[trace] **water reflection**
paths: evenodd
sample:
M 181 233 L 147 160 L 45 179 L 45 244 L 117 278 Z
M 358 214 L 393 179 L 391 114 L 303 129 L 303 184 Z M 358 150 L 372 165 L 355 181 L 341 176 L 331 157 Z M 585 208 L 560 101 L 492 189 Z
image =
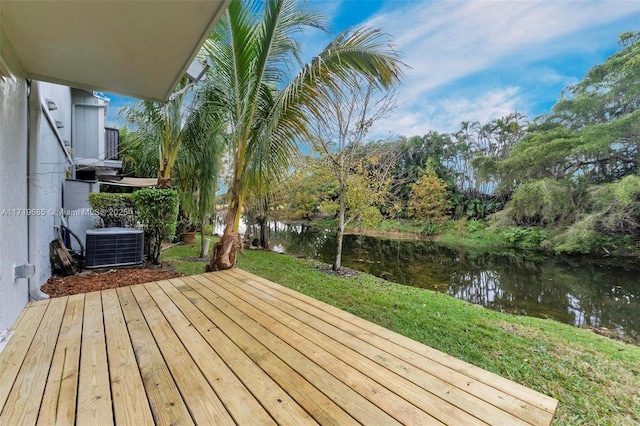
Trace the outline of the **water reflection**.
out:
M 360 236 L 345 236 L 342 265 L 402 284 L 431 289 L 499 311 L 551 319 L 578 326 L 606 327 L 635 339 L 640 339 L 640 282 L 638 266 L 612 266 L 571 258 L 527 258 L 518 253 L 495 255 L 451 250 L 430 242 L 402 241 Z M 277 246 L 287 253 L 315 258 L 331 264 L 335 251 L 335 236 L 329 232 L 300 226 L 286 228 L 281 225 L 278 232 L 273 231 L 271 237 L 272 248 Z

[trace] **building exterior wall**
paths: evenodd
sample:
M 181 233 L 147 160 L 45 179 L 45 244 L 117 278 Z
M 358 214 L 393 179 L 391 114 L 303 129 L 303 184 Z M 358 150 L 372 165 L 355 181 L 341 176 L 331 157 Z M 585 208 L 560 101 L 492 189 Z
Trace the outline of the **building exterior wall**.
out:
M 67 87 L 45 83 L 29 82 L 25 79 L 8 38 L 3 36 L 0 40 L 0 54 L 15 78 L 0 78 L 0 183 L 0 295 L 0 350 L 8 332 L 29 299 L 43 296 L 39 291 L 40 286 L 51 276 L 49 244 L 56 236 L 56 228 L 60 223 L 59 213 L 63 206 L 62 199 L 64 180 L 70 169 L 71 164 L 64 148 L 64 140 L 71 138 L 71 91 Z M 36 270 L 32 277 L 15 279 L 15 266 L 32 264 Z M 46 110 L 46 99 L 54 100 L 58 109 L 51 111 Z M 56 120 L 62 123 L 63 127 L 56 127 Z
M 63 207 L 63 191 L 65 177 L 71 174 L 71 161 L 64 147 L 64 130 L 70 128 L 71 119 L 70 108 L 70 89 L 66 87 L 33 81 L 30 99 L 29 185 L 29 200 L 31 208 L 40 213 L 29 217 L 30 262 L 35 265 L 34 287 L 38 288 L 51 277 L 50 252 L 50 242 L 58 237 L 57 231 L 61 223 L 60 214 Z M 46 99 L 51 99 L 57 104 L 57 110 L 49 111 L 46 107 Z M 61 121 L 64 127 L 58 128 L 55 124 L 56 120 Z
M 105 144 L 104 131 L 107 107 L 108 103 L 85 91 L 79 90 L 73 90 L 73 98 L 72 113 L 74 117 L 73 124 L 73 141 L 74 157 L 80 159 L 86 158 L 100 160 L 105 160 Z
M 0 34 L 0 54 L 15 76 L 15 81 L 10 78 L 0 78 L 0 183 L 0 256 L 0 346 L 8 330 L 14 322 L 29 298 L 28 281 L 24 279 L 14 279 L 14 266 L 28 264 L 28 219 L 25 213 L 28 206 L 27 167 L 28 144 L 28 126 L 27 83 L 20 71 L 20 65 L 15 58 L 15 53 L 6 36 Z
M 69 106 L 71 102 L 71 90 L 69 87 L 56 84 L 46 83 L 39 82 L 39 90 L 41 99 L 46 101 L 48 99 L 52 100 L 55 102 L 57 109 L 48 111 L 53 119 L 61 122 L 63 126 L 62 128 L 56 128 L 63 140 L 71 141 L 72 123 L 71 110 Z

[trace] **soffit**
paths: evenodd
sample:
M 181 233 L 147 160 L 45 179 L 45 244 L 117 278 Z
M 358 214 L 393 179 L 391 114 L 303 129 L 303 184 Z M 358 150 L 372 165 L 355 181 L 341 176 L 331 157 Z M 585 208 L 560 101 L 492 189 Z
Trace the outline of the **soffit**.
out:
M 126 1 L 110 0 L 96 1 L 90 0 L 50 1 L 0 0 L 0 20 L 23 68 L 27 78 L 56 83 L 79 88 L 117 93 L 138 98 L 163 101 L 168 99 L 179 80 L 193 60 L 204 41 L 226 9 L 230 0 L 210 0 L 202 1 L 176 0 Z

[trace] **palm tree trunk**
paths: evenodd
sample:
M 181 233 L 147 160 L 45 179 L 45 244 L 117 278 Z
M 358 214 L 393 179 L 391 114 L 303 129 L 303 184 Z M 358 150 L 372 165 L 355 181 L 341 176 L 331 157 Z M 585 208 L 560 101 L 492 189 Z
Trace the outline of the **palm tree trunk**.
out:
M 159 189 L 172 189 L 172 185 L 171 180 L 170 171 L 167 170 L 166 164 L 163 164 L 163 167 L 159 170 L 158 174 L 158 178 L 156 186 Z
M 236 253 L 242 246 L 242 241 L 238 231 L 239 218 L 241 211 L 241 207 L 240 180 L 235 178 L 231 191 L 231 197 L 226 218 L 226 222 L 225 229 L 220 241 L 214 246 L 211 252 L 209 263 L 206 268 L 206 272 L 230 269 L 236 266 Z

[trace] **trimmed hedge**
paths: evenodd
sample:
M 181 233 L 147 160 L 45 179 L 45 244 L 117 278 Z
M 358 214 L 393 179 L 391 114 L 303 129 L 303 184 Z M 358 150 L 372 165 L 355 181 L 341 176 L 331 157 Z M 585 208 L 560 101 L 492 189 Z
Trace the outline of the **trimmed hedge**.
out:
M 134 227 L 137 223 L 138 219 L 138 215 L 132 194 L 122 193 L 90 193 L 88 199 L 93 213 L 99 217 L 98 221 L 96 225 L 98 228 L 115 227 Z
M 175 232 L 178 212 L 178 194 L 176 191 L 167 189 L 142 189 L 133 193 L 133 199 L 138 212 L 138 219 L 144 225 L 145 239 L 145 252 L 152 263 L 158 264 L 161 251 L 161 245 L 163 241 L 172 239 Z

